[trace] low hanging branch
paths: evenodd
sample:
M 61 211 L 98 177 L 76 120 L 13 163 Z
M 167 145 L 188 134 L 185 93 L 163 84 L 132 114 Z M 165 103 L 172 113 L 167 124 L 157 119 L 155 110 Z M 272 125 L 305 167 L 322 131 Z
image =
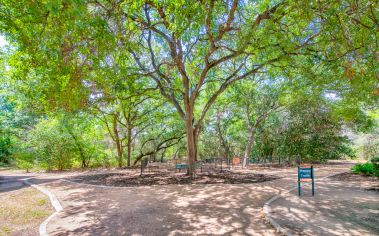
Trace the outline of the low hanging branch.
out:
M 179 136 L 171 137 L 162 141 L 152 150 L 145 152 L 144 152 L 141 150 L 140 154 L 137 156 L 133 164 L 134 165 L 136 165 L 143 157 L 155 154 L 161 150 L 166 149 L 175 145 L 179 143 L 184 136 L 184 134 L 182 134 Z M 147 139 L 143 144 L 141 149 L 149 142 L 155 140 L 153 139 Z

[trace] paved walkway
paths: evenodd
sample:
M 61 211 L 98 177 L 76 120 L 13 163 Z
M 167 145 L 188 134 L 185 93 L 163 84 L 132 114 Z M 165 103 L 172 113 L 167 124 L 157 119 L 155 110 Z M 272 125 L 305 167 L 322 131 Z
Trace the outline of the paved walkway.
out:
M 1 170 L 0 175 L 0 193 L 11 191 L 19 189 L 26 187 L 25 186 L 22 180 L 23 179 L 33 176 L 32 174 L 28 174 L 20 172 L 9 171 L 5 170 Z
M 101 188 L 81 185 L 57 180 L 65 175 L 42 175 L 31 181 L 42 185 L 57 196 L 63 207 L 63 211 L 59 212 L 50 222 L 47 227 L 49 235 L 208 235 L 276 235 L 273 228 L 264 219 L 262 213 L 262 206 L 271 197 L 296 185 L 296 168 L 282 170 L 268 169 L 262 172 L 284 177 L 274 181 L 254 184 L 218 185 L 175 185 L 123 188 Z M 345 170 L 350 167 L 337 165 L 316 169 L 316 177 L 320 177 Z

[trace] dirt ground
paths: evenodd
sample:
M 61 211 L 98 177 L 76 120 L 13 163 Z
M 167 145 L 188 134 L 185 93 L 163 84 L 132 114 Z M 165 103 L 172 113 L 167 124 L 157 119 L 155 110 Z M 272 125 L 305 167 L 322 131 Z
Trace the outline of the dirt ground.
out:
M 255 168 L 251 170 L 235 170 L 235 176 L 251 176 L 255 183 L 228 184 L 224 183 L 208 184 L 176 184 L 127 187 L 98 187 L 62 181 L 61 178 L 70 178 L 77 179 L 84 174 L 91 175 L 95 173 L 111 174 L 106 170 L 76 173 L 70 172 L 43 174 L 36 175 L 32 182 L 49 190 L 57 196 L 63 207 L 63 211 L 59 212 L 47 225 L 48 235 L 277 235 L 272 227 L 263 219 L 262 208 L 265 202 L 275 195 L 284 191 L 296 185 L 297 168 L 280 169 L 272 168 Z M 352 164 L 341 164 L 316 167 L 316 178 L 348 170 Z M 264 182 L 256 181 L 258 176 L 280 176 L 281 178 Z M 128 173 L 125 171 L 118 171 L 118 173 Z M 112 175 L 108 178 L 118 177 L 116 175 Z M 226 180 L 219 177 L 215 179 Z M 11 171 L 8 175 L 12 175 Z
M 379 179 L 374 177 L 369 177 L 358 175 L 351 173 L 344 173 L 324 180 L 316 184 L 315 197 L 311 196 L 310 187 L 304 187 L 304 194 L 300 197 L 297 196 L 297 190 L 276 201 L 271 205 L 272 213 L 275 220 L 282 226 L 290 230 L 293 235 L 379 235 L 379 194 L 378 190 L 379 184 Z
M 266 168 L 254 170 L 236 170 L 237 173 L 245 173 L 281 176 L 283 178 L 277 180 L 248 184 L 211 184 L 163 185 L 120 188 L 102 188 L 60 181 L 51 182 L 47 179 L 39 178 L 35 180 L 48 188 L 58 196 L 63 206 L 64 210 L 55 216 L 48 226 L 49 235 L 277 235 L 272 227 L 264 219 L 262 213 L 262 206 L 271 197 L 296 185 L 296 168 L 284 169 Z M 329 166 L 316 169 L 319 177 L 351 168 L 347 165 L 339 165 L 337 166 Z

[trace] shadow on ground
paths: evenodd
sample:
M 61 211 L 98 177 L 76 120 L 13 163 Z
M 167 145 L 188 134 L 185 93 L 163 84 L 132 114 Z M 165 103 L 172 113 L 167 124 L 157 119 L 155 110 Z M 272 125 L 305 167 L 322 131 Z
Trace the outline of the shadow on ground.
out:
M 41 176 L 33 180 L 54 193 L 60 201 L 64 210 L 58 213 L 47 226 L 49 235 L 275 235 L 274 229 L 263 220 L 262 206 L 271 197 L 296 185 L 296 169 L 278 170 L 274 169 L 266 169 L 259 173 L 279 175 L 282 179 L 261 183 L 232 185 L 228 184 L 213 184 L 149 186 L 121 188 L 103 188 L 83 185 L 61 181 L 53 181 L 60 176 Z M 328 168 L 317 170 L 317 177 L 346 170 L 346 167 Z
M 49 184 L 50 188 L 66 192 L 64 201 L 72 204 L 64 206 L 64 210 L 49 224 L 48 230 L 51 235 L 130 235 L 134 234 L 143 235 L 191 235 L 195 234 L 230 235 L 245 235 L 249 234 L 264 235 L 273 235 L 274 231 L 262 218 L 261 207 L 277 189 L 266 184 L 214 185 L 173 185 L 161 187 L 157 186 L 122 189 L 96 188 L 87 187 L 75 188 L 75 184 L 64 184 L 58 182 Z
M 296 191 L 273 203 L 271 207 L 274 219 L 282 226 L 288 229 L 295 235 L 379 235 L 379 192 L 364 190 L 373 183 L 361 181 L 360 182 L 350 181 L 339 181 L 332 179 L 327 179 L 320 183 L 316 184 L 316 195 L 312 198 L 309 186 L 305 188 L 304 194 L 299 198 Z

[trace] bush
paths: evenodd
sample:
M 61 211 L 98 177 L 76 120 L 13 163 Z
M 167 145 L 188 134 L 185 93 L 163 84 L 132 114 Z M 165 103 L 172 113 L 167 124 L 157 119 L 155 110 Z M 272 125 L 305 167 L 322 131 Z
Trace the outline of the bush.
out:
M 379 171 L 379 156 L 373 158 L 369 161 L 372 163 L 374 170 L 375 170 Z
M 3 165 L 10 164 L 11 160 L 11 158 L 10 160 L 12 144 L 10 136 L 7 134 L 1 133 L 1 129 L 0 132 L 0 163 L 1 163 L 5 164 Z
M 372 163 L 367 162 L 367 163 L 362 164 L 358 164 L 352 167 L 352 171 L 355 173 L 359 174 L 363 174 L 369 176 L 374 176 L 379 177 L 379 169 Z
M 373 173 L 373 165 L 370 163 L 366 163 L 362 164 L 358 164 L 352 167 L 352 171 L 355 173 L 367 175 L 372 175 Z
M 6 163 L 0 162 L 0 168 L 8 167 L 9 165 Z
M 26 170 L 24 171 L 29 172 L 33 167 L 33 155 L 27 150 L 22 150 L 15 152 L 13 155 L 16 160 L 16 166 L 21 169 Z
M 68 133 L 64 131 L 61 125 L 57 119 L 51 119 L 49 120 L 42 120 L 35 126 L 33 130 L 29 131 L 27 138 L 28 138 L 28 153 L 31 153 L 34 158 L 36 164 L 40 167 L 44 169 L 49 171 L 55 169 L 61 170 L 68 169 L 72 167 L 72 161 L 76 155 L 75 150 L 75 145 L 72 139 Z

